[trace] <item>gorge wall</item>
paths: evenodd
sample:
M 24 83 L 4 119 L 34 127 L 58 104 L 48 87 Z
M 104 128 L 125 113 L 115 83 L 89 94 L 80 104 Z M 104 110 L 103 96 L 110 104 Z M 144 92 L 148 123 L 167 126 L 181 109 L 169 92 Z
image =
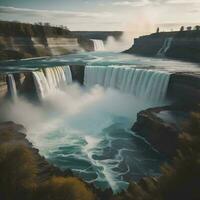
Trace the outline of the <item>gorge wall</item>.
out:
M 123 32 L 119 31 L 73 31 L 73 34 L 77 36 L 81 36 L 88 39 L 94 39 L 103 40 L 105 43 L 106 41 L 108 38 L 108 37 L 112 37 L 116 40 L 119 40 L 123 34 Z
M 157 55 L 160 49 L 161 49 L 168 38 L 172 38 L 172 41 L 164 56 L 167 57 L 177 59 L 185 60 L 195 62 L 200 62 L 200 31 L 196 30 L 191 30 L 193 31 L 167 32 L 155 33 L 150 35 L 142 36 L 138 38 L 134 39 L 134 43 L 132 47 L 126 51 L 124 52 L 128 53 L 132 53 L 145 56 L 159 56 Z
M 0 60 L 9 59 L 15 59 L 35 57 L 42 56 L 61 55 L 65 54 L 72 53 L 83 50 L 90 51 L 94 50 L 94 46 L 93 42 L 88 39 L 81 37 L 76 36 L 70 31 L 65 27 L 53 27 L 48 24 L 27 24 L 16 22 L 10 22 L 0 21 Z

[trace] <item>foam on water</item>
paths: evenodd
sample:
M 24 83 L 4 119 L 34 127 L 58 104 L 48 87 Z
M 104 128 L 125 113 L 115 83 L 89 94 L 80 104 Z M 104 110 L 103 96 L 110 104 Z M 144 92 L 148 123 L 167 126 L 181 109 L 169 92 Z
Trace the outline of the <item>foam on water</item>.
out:
M 111 88 L 118 89 L 123 92 L 135 95 L 135 96 L 147 99 L 151 101 L 158 102 L 164 100 L 167 91 L 170 75 L 168 72 L 164 72 L 153 70 L 137 69 L 125 66 L 86 66 L 85 70 L 84 83 L 85 86 L 89 87 L 93 86 L 97 84 L 102 86 L 106 88 Z
M 164 87 L 165 83 L 156 88 L 150 78 L 154 75 L 157 83 L 165 82 L 165 76 L 161 73 L 155 73 L 151 71 L 146 72 L 143 70 L 130 70 L 126 66 L 117 68 L 111 67 L 94 68 L 90 67 L 85 79 L 89 87 L 82 88 L 75 84 L 68 84 L 67 80 L 71 80 L 71 74 L 59 68 L 33 72 L 37 89 L 43 102 L 42 105 L 34 105 L 22 99 L 10 104 L 4 106 L 5 119 L 13 120 L 24 125 L 28 130 L 28 139 L 39 149 L 41 154 L 45 156 L 51 162 L 64 170 L 70 168 L 74 173 L 90 183 L 94 183 L 96 186 L 104 189 L 109 188 L 116 192 L 127 187 L 129 181 L 136 181 L 145 176 L 150 175 L 160 175 L 159 167 L 164 158 L 141 138 L 133 134 L 130 129 L 136 119 L 137 113 L 142 110 L 158 104 L 152 101 L 146 100 L 146 97 L 138 94 L 145 94 L 145 87 L 153 91 L 157 90 L 160 97 L 159 87 Z M 26 110 L 26 116 L 22 115 L 22 110 Z M 159 104 L 163 104 L 163 100 L 159 98 Z M 60 80 L 64 80 L 65 85 L 61 84 Z M 131 91 L 134 87 L 134 92 Z M 46 89 L 48 93 L 46 96 Z

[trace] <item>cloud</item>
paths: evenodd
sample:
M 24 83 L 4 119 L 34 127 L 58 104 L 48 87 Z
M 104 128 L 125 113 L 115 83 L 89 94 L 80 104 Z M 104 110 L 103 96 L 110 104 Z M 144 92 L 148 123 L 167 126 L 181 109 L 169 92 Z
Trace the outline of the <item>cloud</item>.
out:
M 185 4 L 196 4 L 196 3 L 200 4 L 200 0 L 189 0 L 191 1 L 185 0 L 132 0 L 128 1 L 128 0 L 125 1 L 121 0 L 122 1 L 117 1 L 113 2 L 113 5 L 118 6 L 127 6 L 138 7 L 152 5 L 160 5 L 167 4 L 165 5 L 176 4 L 180 4 L 178 5 Z
M 135 7 L 144 6 L 149 4 L 149 1 L 147 0 L 135 0 L 133 1 L 119 1 L 113 2 L 113 5 L 120 6 L 130 6 Z
M 24 8 L 8 7 L 4 6 L 0 6 L 0 13 L 3 14 L 11 14 L 16 15 L 14 14 L 23 15 L 39 16 L 43 16 L 60 17 L 66 17 L 91 18 L 107 18 L 112 16 L 112 14 L 108 12 L 97 13 L 93 12 L 78 12 L 66 11 L 48 10 L 40 10 Z
M 0 6 L 0 18 L 3 20 L 9 20 L 7 21 L 14 20 L 24 22 L 34 23 L 39 22 L 49 22 L 53 25 L 65 25 L 71 29 L 72 30 L 77 30 L 100 29 L 104 29 L 102 24 L 104 24 L 104 26 L 110 27 L 110 24 L 115 22 L 113 15 L 113 13 L 109 12 L 89 12 L 69 11 L 47 10 L 42 10 L 23 8 Z
M 164 0 L 167 2 L 165 3 L 172 4 L 194 4 L 196 3 L 200 4 L 200 1 L 198 0 Z

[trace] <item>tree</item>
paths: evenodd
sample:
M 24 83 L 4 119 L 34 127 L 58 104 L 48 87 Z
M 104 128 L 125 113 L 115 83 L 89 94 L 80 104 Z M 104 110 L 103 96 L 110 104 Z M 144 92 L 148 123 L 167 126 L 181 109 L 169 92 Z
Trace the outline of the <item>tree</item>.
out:
M 43 26 L 50 27 L 50 23 L 47 22 L 43 24 L 45 25 Z
M 191 25 L 190 27 L 189 25 L 187 28 L 187 31 L 191 31 L 192 29 Z
M 198 25 L 196 25 L 195 28 L 195 30 L 200 31 L 200 26 Z
M 180 31 L 183 32 L 184 30 L 184 26 L 181 26 Z

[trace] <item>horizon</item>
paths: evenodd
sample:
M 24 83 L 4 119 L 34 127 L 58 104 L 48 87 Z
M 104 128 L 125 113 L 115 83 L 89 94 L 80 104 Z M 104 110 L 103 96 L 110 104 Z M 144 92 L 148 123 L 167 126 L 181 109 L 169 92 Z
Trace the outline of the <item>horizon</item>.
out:
M 93 1 L 89 0 L 85 1 L 78 0 L 74 1 L 71 0 L 65 1 L 66 0 L 50 1 L 45 0 L 41 2 L 39 0 L 31 1 L 20 0 L 16 1 L 12 0 L 7 1 L 3 0 L 0 4 L 0 20 L 11 21 L 16 21 L 28 23 L 47 22 L 53 25 L 63 25 L 68 27 L 72 31 L 117 31 L 130 32 L 135 36 L 147 34 L 155 32 L 157 27 L 160 27 L 160 32 L 173 31 L 178 31 L 181 26 L 194 26 L 200 24 L 200 1 L 198 0 L 191 0 L 190 2 L 183 0 L 111 0 L 107 1 L 103 0 L 97 0 Z

